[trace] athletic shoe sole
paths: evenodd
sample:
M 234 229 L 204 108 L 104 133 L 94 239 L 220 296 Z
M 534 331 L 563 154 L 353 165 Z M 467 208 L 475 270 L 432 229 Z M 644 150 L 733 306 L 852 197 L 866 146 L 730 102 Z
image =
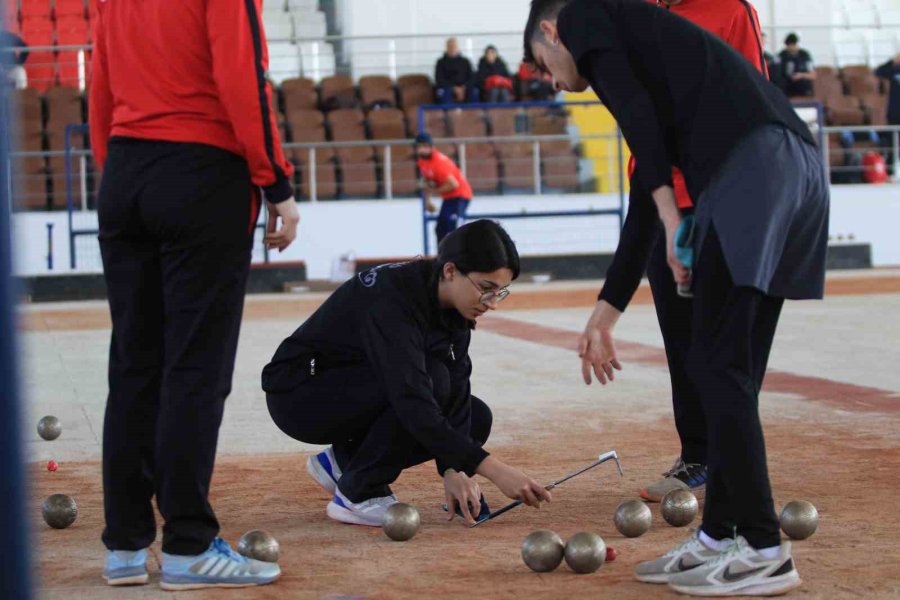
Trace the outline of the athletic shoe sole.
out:
M 343 523 L 373 527 L 380 527 L 384 524 L 381 522 L 372 522 L 345 508 L 340 506 L 332 501 L 327 505 L 326 514 L 332 519 Z
M 635 574 L 635 579 L 640 582 L 644 583 L 659 584 L 664 584 L 668 583 L 671 577 L 680 573 L 664 573 L 666 574 L 661 574 L 641 575 Z
M 236 588 L 255 587 L 272 584 L 279 578 L 269 580 L 260 582 L 232 583 L 218 583 L 208 582 L 204 583 L 200 582 L 194 583 L 169 583 L 164 581 L 160 581 L 160 589 L 167 591 L 181 591 L 214 588 Z
M 144 574 L 125 577 L 109 577 L 105 575 L 103 577 L 107 584 L 111 586 L 121 586 L 142 585 L 148 583 L 149 579 L 149 574 L 145 573 Z
M 307 460 L 307 470 L 311 477 L 326 491 L 332 496 L 336 493 L 337 485 L 335 481 L 320 463 L 317 455 L 310 455 Z
M 706 587 L 684 586 L 685 587 L 670 584 L 670 588 L 679 593 L 687 595 L 711 597 L 742 596 L 777 596 L 785 594 L 800 586 L 802 582 L 798 572 L 795 570 L 784 575 L 773 578 L 768 578 L 764 581 L 749 581 L 737 583 L 730 586 L 723 585 Z

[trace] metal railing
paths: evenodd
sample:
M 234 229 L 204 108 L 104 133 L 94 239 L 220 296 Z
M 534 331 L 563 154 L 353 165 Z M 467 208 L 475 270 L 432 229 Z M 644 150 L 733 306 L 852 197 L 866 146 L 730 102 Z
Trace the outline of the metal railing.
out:
M 857 140 L 852 140 L 842 150 L 846 157 L 847 153 L 870 151 L 878 152 L 886 159 L 896 181 L 900 184 L 900 126 L 830 126 L 824 128 L 823 132 L 828 139 L 833 134 L 848 134 L 852 136 L 857 133 L 870 134 L 871 145 L 856 147 Z M 845 164 L 841 166 L 831 164 L 833 150 L 830 141 L 822 145 L 825 162 L 833 176 L 843 174 L 863 174 L 866 170 L 866 166 L 861 164 Z

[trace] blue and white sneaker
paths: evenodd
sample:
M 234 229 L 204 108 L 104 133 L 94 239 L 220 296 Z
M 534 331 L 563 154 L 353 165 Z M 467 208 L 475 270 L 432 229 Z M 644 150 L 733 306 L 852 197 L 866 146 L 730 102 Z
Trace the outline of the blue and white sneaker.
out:
M 107 583 L 112 586 L 141 585 L 148 583 L 148 574 L 146 565 L 147 555 L 147 549 L 135 551 L 113 551 L 107 550 L 105 565 L 103 576 Z
M 688 490 L 695 494 L 699 499 L 705 495 L 705 488 L 708 475 L 707 466 L 703 464 L 685 463 L 680 457 L 670 470 L 663 474 L 663 478 L 650 484 L 639 493 L 641 497 L 650 502 L 661 502 L 667 493 L 673 490 Z
M 164 590 L 175 591 L 217 587 L 226 588 L 235 588 L 270 584 L 279 578 L 281 571 L 278 564 L 259 561 L 247 558 L 233 551 L 227 542 L 220 538 L 215 538 L 206 552 L 199 555 L 191 556 L 172 555 L 163 553 L 160 587 Z
M 327 506 L 327 514 L 330 518 L 344 523 L 376 527 L 383 526 L 386 512 L 390 506 L 399 503 L 395 495 L 374 498 L 358 503 L 353 503 L 337 489 L 332 501 Z
M 309 456 L 307 460 L 307 469 L 309 473 L 318 484 L 330 494 L 335 494 L 337 490 L 337 484 L 342 474 L 340 469 L 334 456 L 333 450 L 330 445 L 323 451 L 315 455 Z

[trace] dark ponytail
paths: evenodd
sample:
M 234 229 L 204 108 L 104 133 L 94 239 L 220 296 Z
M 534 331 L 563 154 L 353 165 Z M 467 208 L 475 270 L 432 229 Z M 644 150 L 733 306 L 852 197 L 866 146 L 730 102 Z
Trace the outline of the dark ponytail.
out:
M 435 266 L 437 274 L 442 274 L 445 263 L 453 263 L 464 275 L 472 272 L 489 273 L 502 268 L 509 268 L 513 274 L 513 280 L 517 279 L 520 273 L 519 255 L 514 242 L 500 224 L 489 220 L 478 220 L 466 224 L 447 235 L 440 244 Z

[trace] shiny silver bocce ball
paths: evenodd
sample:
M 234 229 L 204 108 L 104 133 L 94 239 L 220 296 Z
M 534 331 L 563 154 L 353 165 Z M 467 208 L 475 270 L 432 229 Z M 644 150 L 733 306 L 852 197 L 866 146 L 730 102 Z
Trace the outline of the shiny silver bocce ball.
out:
M 531 533 L 524 539 L 521 551 L 522 559 L 529 568 L 536 572 L 550 572 L 556 569 L 562 562 L 565 550 L 565 544 L 557 533 L 546 530 L 539 530 Z
M 274 563 L 279 561 L 280 547 L 279 542 L 268 532 L 260 530 L 251 530 L 243 535 L 240 539 L 238 545 L 238 552 L 245 557 L 265 562 Z
M 388 508 L 383 526 L 383 530 L 388 537 L 395 541 L 407 541 L 413 538 L 416 534 L 420 526 L 421 522 L 420 514 L 416 508 L 408 504 L 402 503 L 397 503 Z
M 614 523 L 617 530 L 626 537 L 633 538 L 641 536 L 650 529 L 652 522 L 652 513 L 650 509 L 643 501 L 632 499 L 623 502 L 618 506 L 614 515 Z
M 76 502 L 70 497 L 64 494 L 54 494 L 45 499 L 42 506 L 42 515 L 46 523 L 51 527 L 55 529 L 65 529 L 74 523 L 78 514 L 78 508 Z
M 37 426 L 37 431 L 40 437 L 45 440 L 50 441 L 57 439 L 61 434 L 61 424 L 58 418 L 54 416 L 46 416 L 41 418 Z
M 595 573 L 605 562 L 607 551 L 606 542 L 598 535 L 591 532 L 580 532 L 573 535 L 568 541 L 565 547 L 564 556 L 566 563 L 573 572 L 581 574 Z
M 780 521 L 782 531 L 792 539 L 797 540 L 803 540 L 808 538 L 816 532 L 819 521 L 819 515 L 817 510 L 814 505 L 806 501 L 790 501 L 781 512 Z
M 663 517 L 666 522 L 675 527 L 682 527 L 688 525 L 696 518 L 699 508 L 699 504 L 694 494 L 687 490 L 672 490 L 665 495 L 661 504 L 661 512 Z

